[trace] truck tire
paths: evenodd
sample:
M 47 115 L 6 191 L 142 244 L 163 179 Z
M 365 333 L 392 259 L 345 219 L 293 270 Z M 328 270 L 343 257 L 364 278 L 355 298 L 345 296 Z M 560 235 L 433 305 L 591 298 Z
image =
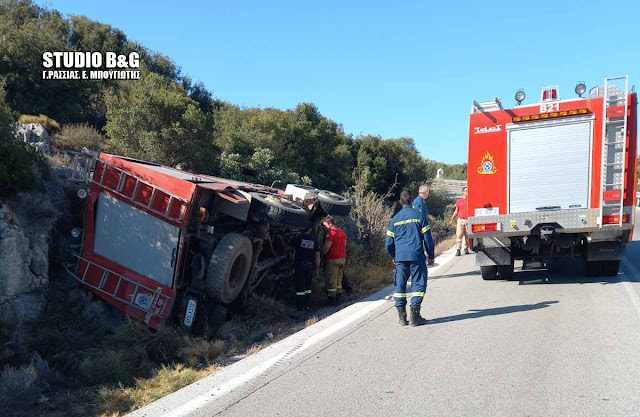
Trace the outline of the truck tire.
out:
M 483 280 L 494 280 L 498 279 L 497 275 L 498 271 L 498 266 L 496 265 L 491 265 L 487 266 L 482 266 L 480 267 L 481 271 L 481 275 Z
M 279 196 L 262 192 L 250 192 L 252 198 L 250 210 L 255 215 L 271 224 L 282 226 L 297 228 L 305 228 L 309 226 L 309 213 L 302 208 Z
M 206 336 L 210 339 L 215 337 L 222 326 L 226 321 L 228 317 L 228 308 L 223 305 L 215 303 L 207 303 L 206 319 L 207 321 L 206 332 Z
M 351 208 L 351 204 L 348 199 L 345 198 L 338 194 L 325 190 L 318 190 L 318 197 L 320 205 L 324 212 L 330 215 L 341 216 L 348 216 L 350 212 Z
M 246 237 L 242 235 L 234 233 L 229 233 L 223 237 L 216 247 L 210 259 L 207 270 L 206 283 L 206 291 L 210 298 L 214 301 L 225 304 L 229 304 L 235 300 L 243 289 L 248 277 L 252 263 L 252 253 L 253 251 L 251 241 Z
M 590 277 L 601 276 L 603 273 L 604 262 L 602 261 L 586 261 L 585 264 L 585 271 L 586 275 Z
M 620 265 L 620 260 L 609 260 L 607 261 L 602 261 L 602 263 L 603 275 L 608 276 L 616 276 L 618 273 Z
M 497 266 L 497 273 L 500 279 L 505 280 L 511 280 L 513 277 L 514 271 L 514 267 L 511 265 L 501 265 Z

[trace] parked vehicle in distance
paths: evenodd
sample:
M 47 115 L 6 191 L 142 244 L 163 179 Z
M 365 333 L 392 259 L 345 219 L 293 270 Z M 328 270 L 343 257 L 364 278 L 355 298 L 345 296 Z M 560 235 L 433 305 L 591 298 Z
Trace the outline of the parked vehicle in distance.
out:
M 605 79 L 603 87 L 593 87 L 585 98 L 586 86 L 580 82 L 576 87 L 577 98 L 560 100 L 558 87 L 543 88 L 540 103 L 520 105 L 526 96 L 521 89 L 516 94 L 517 106 L 506 110 L 499 99 L 474 103 L 470 117 L 468 173 L 470 215 L 468 229 L 484 279 L 511 279 L 514 269 L 514 260 L 549 262 L 562 260 L 568 257 L 581 256 L 590 275 L 616 275 L 628 241 L 632 238 L 636 200 L 637 138 L 637 96 L 633 87 L 630 91 L 627 76 Z
M 78 194 L 86 199 L 84 229 L 75 233 L 83 239 L 75 267 L 71 272 L 82 285 L 116 308 L 156 329 L 168 322 L 177 322 L 187 331 L 212 333 L 226 319 L 229 306 L 242 300 L 263 281 L 291 274 L 292 255 L 287 244 L 289 240 L 302 230 L 311 226 L 318 227 L 320 219 L 327 214 L 343 216 L 349 214 L 351 206 L 348 200 L 334 193 L 305 186 L 289 185 L 285 191 L 262 185 L 191 173 L 148 162 L 102 153 L 85 165 L 91 172 L 81 177 L 87 179 L 89 189 Z

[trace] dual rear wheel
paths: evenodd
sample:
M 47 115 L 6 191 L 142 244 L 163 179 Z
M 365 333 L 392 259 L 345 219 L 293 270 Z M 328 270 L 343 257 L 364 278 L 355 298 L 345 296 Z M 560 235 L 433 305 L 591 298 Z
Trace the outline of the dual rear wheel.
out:
M 490 265 L 488 266 L 481 266 L 481 275 L 483 280 L 495 280 L 499 279 L 504 280 L 508 280 L 512 279 L 514 271 L 513 265 Z

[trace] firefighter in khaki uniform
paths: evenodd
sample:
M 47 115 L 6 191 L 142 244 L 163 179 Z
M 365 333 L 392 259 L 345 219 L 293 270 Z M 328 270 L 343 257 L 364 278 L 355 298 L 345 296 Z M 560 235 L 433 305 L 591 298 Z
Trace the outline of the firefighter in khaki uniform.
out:
M 346 235 L 344 231 L 335 225 L 333 217 L 327 216 L 322 220 L 322 224 L 326 231 L 322 253 L 325 258 L 325 286 L 328 298 L 330 303 L 338 303 L 342 295 L 342 281 L 346 259 Z
M 395 288 L 395 304 L 398 311 L 400 325 L 410 324 L 414 326 L 426 324 L 428 322 L 419 314 L 427 283 L 427 271 L 425 253 L 430 253 L 432 242 L 429 238 L 430 226 L 427 219 L 417 210 L 411 207 L 411 193 L 407 190 L 403 190 L 400 197 L 403 207 L 392 219 L 386 236 L 386 249 L 389 255 L 393 257 L 396 270 L 394 282 Z M 410 316 L 408 323 L 405 307 L 409 296 L 411 297 Z M 407 280 L 411 278 L 411 293 L 407 293 Z

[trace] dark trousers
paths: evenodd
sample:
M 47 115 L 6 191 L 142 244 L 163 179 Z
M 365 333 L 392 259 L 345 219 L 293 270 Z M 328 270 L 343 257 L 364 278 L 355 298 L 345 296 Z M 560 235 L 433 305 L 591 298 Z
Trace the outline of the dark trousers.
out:
M 407 298 L 411 296 L 411 306 L 417 306 L 421 305 L 424 295 L 427 283 L 427 270 L 424 259 L 423 261 L 396 261 L 396 270 L 394 282 L 395 290 L 394 296 L 396 307 L 404 307 L 407 303 Z M 407 282 L 410 277 L 412 283 L 411 288 L 412 292 L 407 293 Z
M 311 293 L 311 285 L 314 273 L 316 268 L 314 263 L 297 263 L 295 266 L 295 278 L 296 300 L 296 305 L 300 308 L 308 306 Z

